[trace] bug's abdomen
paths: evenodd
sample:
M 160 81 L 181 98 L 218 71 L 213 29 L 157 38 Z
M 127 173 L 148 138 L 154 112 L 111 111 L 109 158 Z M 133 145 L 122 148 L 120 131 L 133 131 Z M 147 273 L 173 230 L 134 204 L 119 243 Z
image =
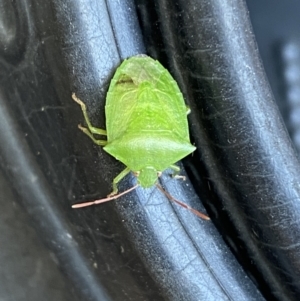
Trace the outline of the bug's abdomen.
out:
M 144 131 L 143 135 L 137 134 L 124 135 L 123 137 L 106 145 L 103 149 L 113 156 L 135 171 L 141 170 L 144 166 L 151 166 L 161 171 L 193 152 L 196 148 L 187 141 L 180 140 L 176 137 L 172 137 L 168 131 L 152 132 L 154 131 Z

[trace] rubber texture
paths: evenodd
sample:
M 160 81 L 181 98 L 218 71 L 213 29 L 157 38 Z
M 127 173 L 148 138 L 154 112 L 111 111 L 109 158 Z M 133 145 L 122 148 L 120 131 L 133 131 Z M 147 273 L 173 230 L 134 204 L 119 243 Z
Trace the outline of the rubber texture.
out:
M 39 238 L 54 256 L 68 287 L 81 300 L 299 300 L 299 256 L 295 256 L 299 239 L 299 163 L 275 103 L 262 67 L 244 1 L 224 1 L 121 1 L 27 1 L 5 4 L 7 31 L 2 35 L 0 103 L 1 144 L 0 151 L 1 166 L 23 209 L 30 218 Z M 171 203 L 155 188 L 144 190 L 140 188 L 116 201 L 83 209 L 70 209 L 73 203 L 105 197 L 111 190 L 112 179 L 125 167 L 94 144 L 76 126 L 84 121 L 80 108 L 70 97 L 73 92 L 86 103 L 93 125 L 105 128 L 104 106 L 106 93 L 112 75 L 122 60 L 138 53 L 145 53 L 159 60 L 176 79 L 191 110 L 189 121 L 192 140 L 197 148 L 194 154 L 183 161 L 182 174 L 188 176 L 186 181 L 172 179 L 166 170 L 160 182 L 170 194 L 194 208 L 203 212 L 207 211 L 213 221 L 204 221 L 178 205 Z M 131 174 L 120 184 L 120 192 L 135 184 L 136 178 Z

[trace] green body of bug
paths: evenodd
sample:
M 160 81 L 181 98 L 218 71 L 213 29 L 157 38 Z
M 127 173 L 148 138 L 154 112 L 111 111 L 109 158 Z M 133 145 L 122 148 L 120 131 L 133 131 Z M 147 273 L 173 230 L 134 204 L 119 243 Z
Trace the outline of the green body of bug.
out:
M 187 118 L 188 110 L 177 84 L 168 71 L 157 61 L 145 55 L 138 55 L 125 60 L 116 71 L 108 90 L 105 109 L 106 121 L 106 131 L 92 126 L 87 115 L 85 104 L 73 95 L 73 99 L 80 104 L 87 124 L 87 128 L 79 126 L 81 130 L 91 138 L 96 144 L 104 146 L 104 150 L 127 166 L 113 181 L 113 190 L 112 195 L 118 193 L 117 184 L 125 175 L 132 171 L 137 178 L 139 185 L 145 188 L 153 186 L 156 182 L 162 171 L 170 167 L 177 173 L 181 170 L 173 164 L 194 151 L 195 147 L 190 143 Z M 107 135 L 107 140 L 98 140 L 93 136 L 96 135 Z

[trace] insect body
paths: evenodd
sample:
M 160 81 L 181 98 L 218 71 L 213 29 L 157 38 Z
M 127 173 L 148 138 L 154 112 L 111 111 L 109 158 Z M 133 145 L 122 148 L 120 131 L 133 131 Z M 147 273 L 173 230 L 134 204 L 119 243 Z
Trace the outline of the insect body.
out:
M 127 166 L 113 181 L 113 190 L 112 194 L 116 194 L 118 190 L 117 185 L 120 180 L 132 170 L 136 176 L 139 184 L 145 188 L 153 186 L 161 172 L 170 167 L 179 173 L 179 167 L 172 165 L 194 151 L 195 147 L 190 143 L 187 118 L 188 110 L 177 84 L 168 71 L 157 61 L 147 56 L 134 56 L 124 61 L 117 70 L 111 82 L 107 95 L 105 110 L 106 120 L 106 131 L 92 126 L 87 115 L 85 105 L 73 95 L 74 100 L 81 105 L 88 128 L 79 127 L 97 144 L 104 146 L 104 150 Z M 94 134 L 107 136 L 107 140 L 98 140 L 94 138 Z
M 123 163 L 126 167 L 113 181 L 113 192 L 109 195 L 115 195 L 118 191 L 118 183 L 132 170 L 140 186 L 147 188 L 156 184 L 158 178 L 165 169 L 172 168 L 176 176 L 181 169 L 173 164 L 193 152 L 196 148 L 190 143 L 187 116 L 189 110 L 186 106 L 182 95 L 177 84 L 168 71 L 157 61 L 145 55 L 138 55 L 125 60 L 116 71 L 111 83 L 107 94 L 105 110 L 106 120 L 106 130 L 93 127 L 87 115 L 85 104 L 73 94 L 73 99 L 80 105 L 83 112 L 87 128 L 80 126 L 78 127 L 97 144 L 102 146 L 105 151 Z M 98 140 L 93 135 L 100 135 L 107 136 L 106 140 Z

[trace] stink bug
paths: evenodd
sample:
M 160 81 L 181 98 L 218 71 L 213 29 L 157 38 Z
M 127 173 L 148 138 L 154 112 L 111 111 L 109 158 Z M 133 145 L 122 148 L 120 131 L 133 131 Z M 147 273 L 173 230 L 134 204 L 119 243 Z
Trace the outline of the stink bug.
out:
M 169 168 L 173 169 L 175 177 L 179 177 L 180 168 L 173 164 L 192 153 L 196 148 L 190 143 L 187 116 L 189 111 L 177 84 L 168 71 L 157 61 L 145 55 L 138 55 L 123 61 L 113 77 L 107 94 L 105 110 L 106 120 L 106 130 L 93 127 L 88 117 L 85 104 L 73 94 L 72 97 L 81 107 L 87 127 L 77 126 L 98 145 L 102 146 L 105 151 L 123 163 L 126 167 L 113 181 L 113 192 L 105 199 L 81 204 L 73 205 L 73 209 L 112 200 L 134 189 L 139 185 L 144 188 L 156 185 L 164 192 L 169 199 L 176 202 L 197 214 L 203 218 L 208 219 L 208 217 L 175 199 L 165 192 L 157 183 L 158 178 L 165 169 Z M 118 184 L 131 170 L 136 177 L 138 184 L 121 194 L 116 195 L 118 191 Z M 107 136 L 107 140 L 97 139 L 93 135 Z

